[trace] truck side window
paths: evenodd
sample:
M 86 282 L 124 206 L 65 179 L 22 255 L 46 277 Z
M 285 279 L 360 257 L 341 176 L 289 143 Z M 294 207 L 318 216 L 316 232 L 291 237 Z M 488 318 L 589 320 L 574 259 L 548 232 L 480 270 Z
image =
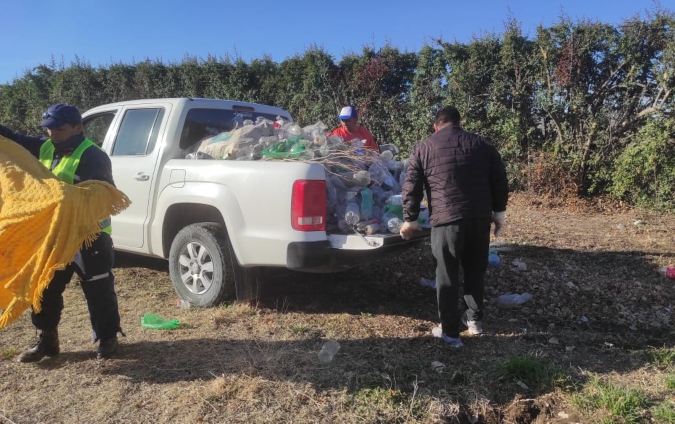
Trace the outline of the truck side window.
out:
M 96 144 L 101 147 L 105 139 L 107 133 L 117 111 L 109 111 L 111 112 L 106 112 L 92 116 L 86 118 L 83 123 L 85 136 Z
M 157 141 L 159 131 L 164 113 L 164 108 L 129 109 L 125 113 L 112 149 L 112 156 L 131 155 L 146 155 L 153 151 Z

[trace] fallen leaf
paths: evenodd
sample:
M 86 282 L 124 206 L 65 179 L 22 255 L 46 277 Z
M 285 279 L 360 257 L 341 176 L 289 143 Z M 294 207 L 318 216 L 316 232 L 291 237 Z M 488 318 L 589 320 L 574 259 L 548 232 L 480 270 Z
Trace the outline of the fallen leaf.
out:
M 547 341 L 551 344 L 555 344 L 557 345 L 559 344 L 559 340 L 557 339 L 558 338 L 552 337 Z

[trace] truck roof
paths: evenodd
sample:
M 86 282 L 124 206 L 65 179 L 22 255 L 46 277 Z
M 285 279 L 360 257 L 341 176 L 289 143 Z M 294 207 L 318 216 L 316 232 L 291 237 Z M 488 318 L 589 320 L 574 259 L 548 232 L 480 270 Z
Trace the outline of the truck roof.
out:
M 107 109 L 113 106 L 139 106 L 145 104 L 161 102 L 167 102 L 173 105 L 183 107 L 189 105 L 190 108 L 197 107 L 219 109 L 223 109 L 253 111 L 271 114 L 281 114 L 290 118 L 290 113 L 282 108 L 250 102 L 221 99 L 191 98 L 185 97 L 183 98 L 160 98 L 132 100 L 117 102 L 98 106 L 88 110 L 84 113 L 88 115 L 95 113 L 100 109 Z

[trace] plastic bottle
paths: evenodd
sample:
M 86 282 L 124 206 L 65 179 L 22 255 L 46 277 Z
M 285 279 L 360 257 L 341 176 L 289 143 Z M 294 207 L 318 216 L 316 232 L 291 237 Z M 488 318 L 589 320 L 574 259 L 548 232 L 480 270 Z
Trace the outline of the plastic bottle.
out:
M 373 220 L 375 219 L 371 220 L 368 220 L 360 221 L 356 226 L 357 231 L 361 232 L 365 232 L 366 227 L 371 224 L 376 223 L 377 223 L 377 220 Z
M 499 308 L 506 309 L 516 308 L 521 306 L 528 301 L 532 299 L 533 296 L 529 293 L 518 294 L 516 293 L 505 293 L 507 294 L 500 295 L 497 300 L 497 305 Z
M 327 139 L 325 135 L 321 134 L 317 134 L 313 136 L 313 140 L 314 144 L 321 146 L 327 144 Z
M 318 353 L 318 358 L 320 363 L 325 364 L 331 363 L 334 357 L 340 349 L 340 345 L 338 341 L 334 340 L 329 340 L 325 342 L 321 349 Z
M 346 209 L 344 218 L 347 223 L 353 226 L 357 224 L 360 220 L 360 212 L 358 204 L 354 203 L 349 203 Z
M 371 181 L 371 177 L 369 172 L 367 171 L 358 171 L 353 174 L 353 181 L 357 184 L 363 186 L 367 186 L 369 185 Z
M 406 171 L 402 171 L 399 176 L 399 185 L 402 186 L 404 185 L 406 177 Z
M 298 137 L 302 136 L 303 132 L 302 128 L 298 125 L 296 124 L 292 124 L 294 125 L 289 126 L 287 130 L 290 135 L 293 136 Z
M 379 232 L 380 231 L 380 227 L 378 223 L 372 223 L 365 226 L 364 231 L 367 234 L 375 234 Z
M 365 144 L 366 140 L 358 139 L 352 139 L 351 142 L 352 147 L 357 150 L 362 148 Z
M 141 324 L 143 328 L 150 329 L 160 329 L 158 330 L 172 329 L 176 328 L 180 326 L 179 320 L 168 320 L 161 317 L 155 314 L 151 313 L 145 313 L 141 319 Z
M 176 306 L 177 304 L 177 307 L 184 309 L 190 308 L 191 306 L 190 302 L 182 299 L 177 299 Z
M 361 207 L 360 211 L 362 219 L 367 220 L 371 219 L 373 215 L 373 196 L 371 190 L 367 188 L 360 191 L 361 197 Z
M 392 214 L 402 220 L 403 216 L 402 195 L 391 195 L 386 202 L 385 208 L 387 212 Z
M 387 223 L 387 227 L 391 233 L 398 234 L 403 224 L 403 221 L 397 217 L 393 217 L 395 218 L 391 218 Z
M 402 205 L 402 195 L 398 194 L 399 195 L 392 195 L 388 198 L 387 203 L 394 205 Z
M 236 160 L 252 160 L 253 154 L 254 152 L 252 147 L 250 146 L 245 146 L 236 151 Z
M 659 269 L 659 273 L 667 278 L 671 279 L 675 279 L 675 266 L 667 266 Z

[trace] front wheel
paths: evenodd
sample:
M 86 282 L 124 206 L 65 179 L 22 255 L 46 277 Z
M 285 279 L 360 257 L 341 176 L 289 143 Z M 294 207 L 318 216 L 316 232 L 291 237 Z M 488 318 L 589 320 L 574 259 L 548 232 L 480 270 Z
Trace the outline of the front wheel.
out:
M 235 298 L 235 268 L 239 266 L 230 248 L 226 231 L 223 225 L 214 223 L 201 223 L 191 225 L 184 228 L 177 234 L 172 243 L 169 256 L 169 268 L 173 286 L 180 298 L 186 300 L 194 306 L 207 307 L 216 305 Z

